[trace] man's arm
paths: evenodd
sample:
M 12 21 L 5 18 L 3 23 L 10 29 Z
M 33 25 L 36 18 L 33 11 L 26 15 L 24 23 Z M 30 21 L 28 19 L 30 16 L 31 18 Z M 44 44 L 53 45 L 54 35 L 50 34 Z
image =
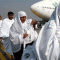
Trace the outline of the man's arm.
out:
M 31 24 L 32 24 L 34 28 L 36 23 L 37 23 L 36 20 L 32 20 Z

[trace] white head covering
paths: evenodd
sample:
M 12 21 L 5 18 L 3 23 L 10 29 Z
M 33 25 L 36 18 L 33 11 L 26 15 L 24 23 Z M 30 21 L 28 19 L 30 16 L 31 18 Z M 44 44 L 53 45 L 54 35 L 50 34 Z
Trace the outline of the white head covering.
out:
M 37 39 L 35 48 L 38 56 L 37 60 L 41 60 L 39 59 L 44 60 L 56 60 L 54 59 L 58 60 L 59 52 L 59 45 L 58 40 L 55 35 L 58 24 L 59 26 L 59 22 L 58 13 L 59 13 L 58 9 L 59 5 L 58 8 L 57 6 L 51 17 L 49 21 L 49 22 L 46 23 L 42 28 L 39 34 L 38 39 Z
M 27 19 L 27 14 L 23 11 L 19 11 L 15 19 L 15 22 L 16 20 L 19 25 L 22 23 L 20 19 L 20 17 L 26 16 Z
M 19 11 L 18 14 L 18 18 L 25 16 L 27 17 L 27 14 L 23 11 Z
M 22 43 L 20 39 L 19 40 L 19 36 L 22 32 L 22 24 L 21 26 L 22 23 L 20 19 L 20 17 L 26 16 L 27 17 L 26 13 L 23 11 L 19 11 L 16 17 L 13 25 L 12 26 L 10 30 L 10 38 L 12 46 L 13 53 L 14 52 L 15 52 L 19 51 Z M 23 24 L 24 24 L 24 23 L 23 22 Z M 21 38 L 22 38 L 22 37 L 21 36 Z

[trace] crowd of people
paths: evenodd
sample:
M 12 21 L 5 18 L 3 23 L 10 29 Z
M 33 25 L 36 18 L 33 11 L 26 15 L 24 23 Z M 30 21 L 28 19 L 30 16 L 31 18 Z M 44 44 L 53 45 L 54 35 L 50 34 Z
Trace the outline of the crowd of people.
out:
M 59 52 L 60 47 L 59 43 L 60 45 L 60 25 L 59 25 L 60 23 L 59 18 L 60 20 L 59 16 L 60 12 L 59 5 L 60 7 L 60 3 L 55 9 L 55 10 L 52 15 L 49 21 L 43 25 L 39 33 L 39 36 L 38 34 L 34 29 L 35 23 L 36 25 L 36 20 L 28 19 L 26 18 L 28 17 L 26 13 L 23 11 L 19 11 L 14 20 L 14 13 L 10 11 L 8 13 L 8 17 L 3 20 L 2 19 L 1 15 L 0 17 L 0 40 L 3 44 L 5 52 L 10 54 L 11 56 L 11 60 L 14 55 L 15 59 L 16 60 L 60 60 L 59 56 L 60 54 L 60 50 Z

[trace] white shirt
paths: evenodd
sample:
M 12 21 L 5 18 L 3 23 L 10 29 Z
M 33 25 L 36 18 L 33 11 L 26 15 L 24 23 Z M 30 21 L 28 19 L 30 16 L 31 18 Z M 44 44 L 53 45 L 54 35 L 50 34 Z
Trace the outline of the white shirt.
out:
M 14 22 L 14 19 L 10 20 L 9 18 L 5 18 L 2 23 L 1 32 L 1 36 L 4 37 L 9 37 L 9 32 L 10 28 Z
M 9 34 L 10 28 L 14 22 L 14 19 L 10 20 L 9 18 L 5 18 L 2 23 L 1 32 L 1 37 L 3 37 L 4 38 L 2 42 L 4 47 L 5 52 L 10 53 L 8 54 L 13 55 L 12 52 L 11 46 L 9 38 Z M 5 40 L 5 38 L 6 38 L 6 39 Z

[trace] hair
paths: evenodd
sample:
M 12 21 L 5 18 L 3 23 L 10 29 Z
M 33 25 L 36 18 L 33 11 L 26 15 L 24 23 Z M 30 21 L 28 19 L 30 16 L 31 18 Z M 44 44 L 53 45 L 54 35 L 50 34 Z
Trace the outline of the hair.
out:
M 8 15 L 13 14 L 14 14 L 14 13 L 10 11 L 9 10 Z

